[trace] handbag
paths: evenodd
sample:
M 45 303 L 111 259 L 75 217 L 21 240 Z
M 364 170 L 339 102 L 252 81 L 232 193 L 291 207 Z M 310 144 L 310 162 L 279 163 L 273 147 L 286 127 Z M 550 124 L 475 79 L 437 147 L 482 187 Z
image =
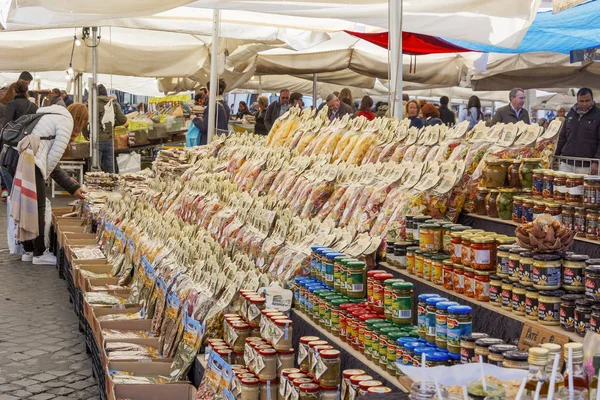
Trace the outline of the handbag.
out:
M 194 147 L 199 145 L 200 144 L 200 140 L 201 134 L 200 130 L 192 123 L 188 129 L 186 136 L 186 147 Z

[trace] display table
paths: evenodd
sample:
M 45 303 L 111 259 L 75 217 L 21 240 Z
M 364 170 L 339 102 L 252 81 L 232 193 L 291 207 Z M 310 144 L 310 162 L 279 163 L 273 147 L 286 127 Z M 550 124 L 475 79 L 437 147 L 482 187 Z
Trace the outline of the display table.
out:
M 508 310 L 490 304 L 485 302 L 480 302 L 466 296 L 444 288 L 424 279 L 408 273 L 406 269 L 400 269 L 390 265 L 388 263 L 382 262 L 379 267 L 406 281 L 414 284 L 414 288 L 415 298 L 418 294 L 431 293 L 435 293 L 458 303 L 472 307 L 473 331 L 486 333 L 493 337 L 502 339 L 509 343 L 516 343 L 521 335 L 524 325 L 526 322 L 557 334 L 567 336 L 570 341 L 577 342 L 583 342 L 583 338 L 577 335 L 573 332 L 568 332 L 561 329 L 560 326 L 549 326 L 540 324 L 525 317 L 517 315 Z
M 397 377 L 390 374 L 378 365 L 377 365 L 347 343 L 343 341 L 314 322 L 304 313 L 298 310 L 292 309 L 291 314 L 291 318 L 293 322 L 294 332 L 292 342 L 295 349 L 299 348 L 299 341 L 302 336 L 317 336 L 329 342 L 329 344 L 341 352 L 341 357 L 342 369 L 360 369 L 365 370 L 367 374 L 373 376 L 375 380 L 380 380 L 386 386 L 397 392 L 393 398 L 403 400 L 408 398 L 408 389 L 398 381 Z
M 458 220 L 458 223 L 463 225 L 470 226 L 476 229 L 481 229 L 511 236 L 515 236 L 515 227 L 521 225 L 509 220 L 505 220 L 472 214 L 461 214 Z M 595 241 L 584 238 L 576 237 L 570 250 L 578 254 L 583 254 L 587 255 L 591 258 L 600 258 L 600 241 Z

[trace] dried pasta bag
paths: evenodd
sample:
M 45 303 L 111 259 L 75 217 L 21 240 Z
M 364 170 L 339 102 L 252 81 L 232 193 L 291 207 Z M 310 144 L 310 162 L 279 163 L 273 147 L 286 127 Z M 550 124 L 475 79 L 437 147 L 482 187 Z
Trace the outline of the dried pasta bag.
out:
M 356 130 L 350 130 L 345 133 L 339 141 L 333 153 L 332 161 L 335 161 L 339 159 L 346 148 L 350 145 L 352 141 L 357 139 L 358 133 Z
M 295 148 L 298 152 L 300 154 L 305 154 L 308 148 L 309 148 L 313 149 L 316 144 L 315 140 L 316 142 L 317 137 L 319 137 L 319 131 L 311 131 L 303 135 L 296 147 Z
M 99 292 L 89 292 L 84 294 L 85 301 L 91 305 L 111 305 L 115 306 L 125 304 L 126 299 L 117 295 Z
M 294 172 L 284 167 L 280 170 L 279 170 L 270 187 L 269 188 L 267 193 L 272 194 L 280 187 L 288 176 L 289 175 L 294 173 Z
M 328 217 L 332 219 L 337 227 L 339 225 L 345 211 L 349 204 L 350 200 L 355 199 L 360 193 L 361 188 L 362 190 L 362 185 L 356 184 L 351 184 L 342 196 L 337 204 L 335 204 Z
M 440 150 L 442 150 L 439 145 L 435 145 L 430 148 L 429 149 L 423 161 L 433 161 L 438 159 Z
M 331 134 L 327 140 L 324 145 L 320 150 L 318 154 L 322 155 L 333 154 L 336 148 L 338 143 L 343 136 L 344 132 L 340 129 L 335 129 Z
M 301 176 L 300 176 L 294 185 L 289 192 L 285 193 L 284 199 L 286 204 L 290 205 L 302 192 L 309 184 L 309 181 L 305 178 Z
M 251 189 L 255 181 L 259 175 L 265 165 L 265 161 L 261 161 L 252 166 L 252 167 L 245 176 L 240 185 L 240 190 L 244 191 Z
M 319 211 L 316 217 L 322 221 L 327 218 L 331 212 L 339 202 L 348 188 L 348 184 L 343 184 L 339 185 L 336 185 L 332 194 Z
M 183 322 L 180 326 L 180 335 L 182 338 L 177 347 L 171 367 L 170 381 L 175 382 L 184 381 L 191 366 L 200 348 L 200 344 L 203 334 L 200 323 L 189 316 L 185 312 Z
M 373 156 L 378 157 L 373 161 L 368 161 L 374 163 L 378 162 L 383 163 L 387 162 L 391 160 L 397 148 L 401 145 L 400 142 L 393 140 L 392 142 L 388 143 L 382 148 L 380 152 L 374 152 Z
M 159 346 L 162 352 L 167 358 L 171 357 L 170 350 L 177 338 L 177 328 L 180 316 L 181 305 L 180 301 L 175 293 L 171 293 L 167 298 L 167 303 L 165 311 L 165 316 L 161 327 L 161 331 L 159 339 Z
M 155 294 L 156 298 L 154 302 L 155 303 L 154 310 L 152 318 L 151 331 L 154 336 L 158 336 L 162 325 L 166 303 L 167 289 L 166 284 L 163 279 L 159 277 L 156 281 Z
M 400 144 L 394 151 L 393 155 L 390 159 L 391 162 L 400 163 L 402 162 L 407 151 L 411 146 L 409 145 L 404 145 Z
M 317 183 L 313 182 L 307 182 L 300 193 L 292 199 L 290 206 L 292 210 L 293 215 L 300 215 L 312 192 Z
M 363 134 L 360 138 L 356 143 L 352 152 L 348 157 L 347 162 L 352 165 L 360 165 L 363 159 L 372 146 L 376 143 L 377 137 L 373 132 L 368 134 Z
M 272 171 L 263 171 L 261 177 L 257 181 L 253 187 L 250 193 L 256 194 L 260 196 L 263 196 L 267 194 L 279 173 L 279 171 L 276 170 Z
M 363 135 L 364 134 L 356 134 L 356 135 L 351 136 L 349 141 L 339 154 L 339 155 L 338 159 L 342 161 L 348 161 L 348 160 L 354 149 L 356 145 Z
M 327 135 L 322 135 L 319 137 L 315 139 L 315 144 L 313 148 L 311 150 L 310 148 L 311 152 L 310 154 L 306 154 L 309 149 L 309 148 L 306 149 L 304 155 L 310 156 L 311 155 L 319 155 L 326 144 L 329 140 L 331 135 L 333 132 L 329 130 Z
M 278 279 L 284 288 L 291 288 L 295 277 L 308 275 L 310 271 L 310 253 L 302 251 L 297 251 L 294 255 L 290 260 L 289 263 L 279 270 Z
M 309 134 L 310 131 L 306 129 L 302 129 L 297 131 L 291 139 L 290 139 L 285 143 L 285 147 L 289 148 L 291 150 L 295 149 L 305 135 Z
M 299 120 L 293 118 L 283 123 L 278 133 L 279 133 L 278 137 L 274 138 L 273 142 L 271 144 L 275 147 L 279 147 L 283 146 L 287 139 L 289 135 L 293 133 L 300 125 Z
M 293 173 L 289 175 L 280 187 L 276 190 L 275 196 L 280 199 L 284 199 L 287 194 L 297 185 L 300 180 L 300 177 L 296 171 L 293 171 Z
M 372 193 L 372 186 L 366 186 L 362 184 L 358 183 L 352 185 L 350 191 L 352 190 L 345 205 L 342 215 L 337 226 L 343 227 L 347 226 L 357 205 L 363 194 L 365 191 L 367 196 Z
M 262 272 L 266 272 L 270 266 L 274 259 L 277 254 L 284 245 L 284 240 L 281 238 L 277 238 L 269 237 L 264 241 L 259 257 L 256 258 L 255 263 L 257 268 Z
M 313 218 L 316 216 L 333 193 L 334 191 L 334 182 L 330 180 L 324 180 L 317 183 L 311 192 L 307 202 L 305 202 L 300 216 L 303 218 Z
M 359 233 L 370 232 L 370 231 L 384 204 L 389 193 L 391 192 L 393 185 L 388 183 L 382 183 L 375 188 L 363 207 L 361 212 L 358 216 L 358 220 L 352 224 Z

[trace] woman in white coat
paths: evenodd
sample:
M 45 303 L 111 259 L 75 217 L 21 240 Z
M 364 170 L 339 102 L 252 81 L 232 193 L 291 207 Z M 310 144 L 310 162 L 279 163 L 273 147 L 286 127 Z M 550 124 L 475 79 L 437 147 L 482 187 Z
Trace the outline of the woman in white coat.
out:
M 72 104 L 70 113 L 65 107 L 54 105 L 38 109 L 36 114 L 44 114 L 36 124 L 31 134 L 39 137 L 39 146 L 35 158 L 35 183 L 37 195 L 38 217 L 38 230 L 39 234 L 35 239 L 22 242 L 25 252 L 22 257 L 22 261 L 31 261 L 35 264 L 56 265 L 56 257 L 50 253 L 46 251 L 44 236 L 46 199 L 45 192 L 45 181 L 50 177 L 71 194 L 79 198 L 84 198 L 80 185 L 57 166 L 73 136 L 74 129 L 81 131 L 81 126 L 74 126 L 72 111 L 81 108 L 72 106 L 86 106 Z

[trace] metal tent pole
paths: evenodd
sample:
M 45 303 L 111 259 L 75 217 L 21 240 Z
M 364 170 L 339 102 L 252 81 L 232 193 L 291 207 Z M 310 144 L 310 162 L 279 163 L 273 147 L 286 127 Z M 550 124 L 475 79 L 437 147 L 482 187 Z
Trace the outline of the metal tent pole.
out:
M 317 74 L 315 72 L 313 75 L 313 106 L 316 110 L 317 106 L 318 88 L 317 78 Z
M 99 143 L 99 134 L 98 129 L 99 125 L 98 116 L 98 102 L 97 81 L 98 59 L 97 53 L 98 39 L 98 28 L 93 26 L 91 30 L 92 32 L 92 75 L 89 87 L 89 94 L 91 101 L 90 114 L 91 112 L 91 137 L 90 146 L 92 161 L 92 168 L 99 168 L 99 151 L 98 147 Z
M 403 82 L 402 63 L 402 22 L 403 0 L 389 0 L 388 4 L 389 26 L 388 44 L 390 61 L 390 103 L 389 108 L 393 116 L 402 120 L 402 86 Z
M 209 93 L 209 106 L 207 143 L 211 143 L 215 132 L 217 107 L 216 104 L 216 98 L 219 91 L 218 78 L 218 68 L 219 40 L 220 10 L 216 9 L 213 12 L 213 28 L 212 33 L 211 56 L 210 90 Z

